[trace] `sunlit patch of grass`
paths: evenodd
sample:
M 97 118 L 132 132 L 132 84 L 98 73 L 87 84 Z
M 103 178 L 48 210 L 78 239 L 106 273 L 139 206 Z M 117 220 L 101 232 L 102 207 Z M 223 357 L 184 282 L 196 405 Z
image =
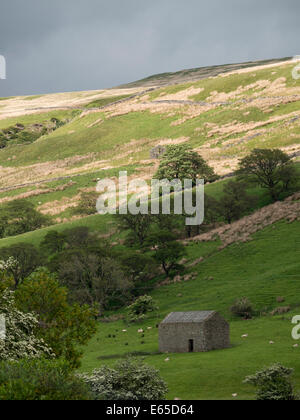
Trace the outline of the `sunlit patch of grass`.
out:
M 38 113 L 16 117 L 8 118 L 0 120 L 0 130 L 16 125 L 17 123 L 22 124 L 26 126 L 38 123 L 42 124 L 47 122 L 53 118 L 57 118 L 61 120 L 72 118 L 79 112 L 75 110 L 69 111 L 71 110 L 56 110 L 42 113 Z
M 120 96 L 113 96 L 104 98 L 100 98 L 89 103 L 84 106 L 84 107 L 88 109 L 93 108 L 99 108 L 118 101 L 128 98 L 133 95 L 122 95 Z

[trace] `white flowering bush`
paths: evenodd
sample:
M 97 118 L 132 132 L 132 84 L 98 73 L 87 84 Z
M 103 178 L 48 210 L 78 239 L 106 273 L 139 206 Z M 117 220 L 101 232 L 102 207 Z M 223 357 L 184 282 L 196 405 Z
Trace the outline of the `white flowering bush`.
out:
M 5 340 L 0 340 L 0 361 L 5 360 L 32 359 L 43 357 L 48 357 L 52 359 L 53 355 L 51 350 L 43 340 L 36 337 L 35 333 L 38 326 L 38 321 L 35 315 L 31 313 L 24 313 L 18 310 L 15 304 L 14 292 L 7 290 L 0 295 L 0 314 L 5 317 L 5 323 L 6 331 Z
M 168 390 L 166 383 L 161 377 L 159 371 L 154 368 L 134 359 L 126 359 L 118 363 L 114 368 L 104 367 L 94 370 L 92 375 L 83 374 L 79 377 L 86 382 L 96 399 L 111 400 L 164 400 Z
M 0 272 L 5 273 L 10 270 L 18 267 L 19 265 L 18 261 L 13 257 L 9 257 L 6 261 L 0 261 Z
M 0 292 L 2 291 L 8 287 L 12 287 L 14 286 L 13 273 L 14 272 L 19 269 L 19 264 L 18 262 L 15 258 L 11 257 L 6 260 L 7 261 L 0 260 Z
M 257 372 L 253 375 L 246 377 L 244 383 L 250 384 L 254 385 L 257 389 L 257 400 L 273 400 L 277 401 L 282 400 L 295 400 L 299 397 L 294 393 L 293 385 L 290 378 L 294 371 L 293 369 L 285 367 L 279 364 L 276 364 Z
M 131 305 L 127 308 L 128 312 L 128 318 L 129 322 L 134 322 L 143 320 L 149 312 L 153 312 L 157 309 L 156 305 L 152 297 L 150 296 L 144 295 L 146 296 L 141 296 Z

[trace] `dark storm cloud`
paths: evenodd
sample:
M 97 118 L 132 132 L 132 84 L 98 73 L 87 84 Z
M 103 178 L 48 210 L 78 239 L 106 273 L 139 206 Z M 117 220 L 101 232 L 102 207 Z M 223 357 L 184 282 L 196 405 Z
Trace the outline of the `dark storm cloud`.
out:
M 212 0 L 206 1 L 196 0 L 61 0 L 2 0 L 0 12 L 0 54 L 7 58 L 7 80 L 0 80 L 0 96 L 94 89 L 109 87 L 141 78 L 155 73 L 216 64 L 289 56 L 300 53 L 298 46 L 300 31 L 298 20 L 300 9 L 300 0 Z

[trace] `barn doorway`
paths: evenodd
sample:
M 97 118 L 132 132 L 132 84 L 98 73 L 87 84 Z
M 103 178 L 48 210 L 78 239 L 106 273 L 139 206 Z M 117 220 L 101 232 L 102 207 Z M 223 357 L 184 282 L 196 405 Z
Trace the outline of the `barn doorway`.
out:
M 194 352 L 194 340 L 192 339 L 190 340 L 189 341 L 189 352 L 192 353 Z

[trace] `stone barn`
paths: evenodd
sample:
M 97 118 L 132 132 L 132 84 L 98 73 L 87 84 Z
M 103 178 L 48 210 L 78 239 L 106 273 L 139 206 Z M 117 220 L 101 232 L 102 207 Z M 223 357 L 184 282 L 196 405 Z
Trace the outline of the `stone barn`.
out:
M 161 145 L 158 145 L 150 150 L 150 159 L 158 159 L 162 156 L 163 156 L 166 151 L 166 147 Z
M 170 314 L 163 320 L 159 326 L 159 348 L 160 352 L 178 353 L 199 352 L 205 352 L 213 350 L 229 348 L 230 344 L 230 330 L 228 322 L 219 314 L 215 311 L 199 311 L 197 312 L 174 312 Z

